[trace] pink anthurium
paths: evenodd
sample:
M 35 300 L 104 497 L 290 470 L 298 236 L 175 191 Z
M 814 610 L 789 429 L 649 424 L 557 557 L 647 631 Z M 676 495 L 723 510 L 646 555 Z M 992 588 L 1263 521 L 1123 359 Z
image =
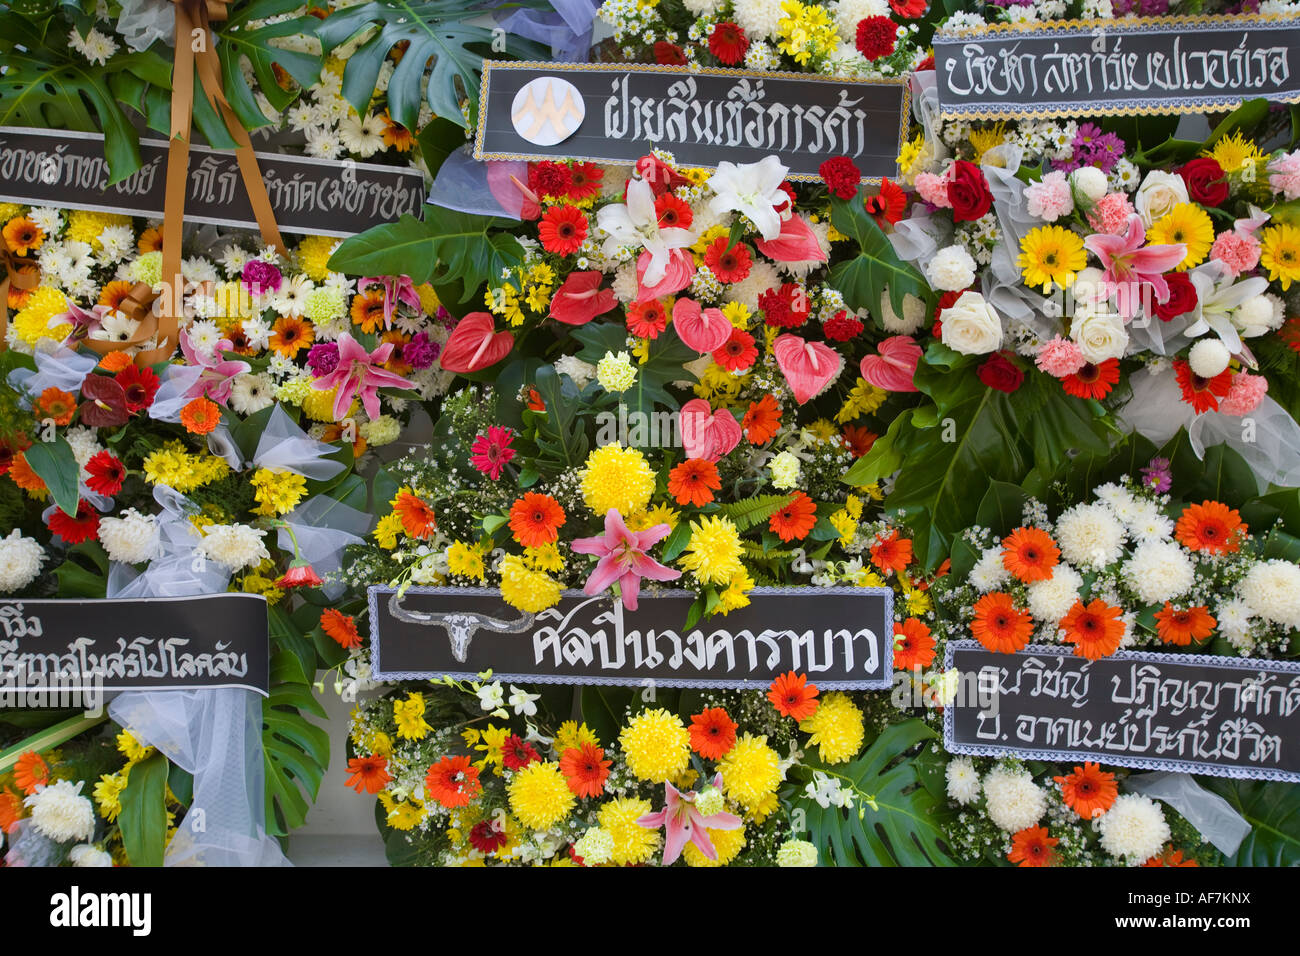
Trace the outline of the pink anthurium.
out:
M 779 367 L 790 385 L 796 401 L 802 405 L 821 392 L 839 375 L 843 361 L 837 352 L 821 342 L 809 342 L 796 335 L 787 333 L 777 337 L 773 344 L 773 350 Z
M 1186 244 L 1180 243 L 1141 247 L 1146 237 L 1141 218 L 1134 214 L 1130 216 L 1126 232 L 1123 236 L 1098 233 L 1087 236 L 1083 240 L 1085 247 L 1101 260 L 1104 270 L 1103 280 L 1108 290 L 1117 293 L 1120 313 L 1126 317 L 1134 315 L 1141 300 L 1140 287 L 1149 283 L 1160 303 L 1168 301 L 1170 293 L 1163 273 L 1177 266 L 1186 257 Z
M 550 317 L 569 325 L 582 325 L 611 310 L 617 305 L 617 297 L 611 288 L 600 288 L 604 275 L 598 270 L 571 272 L 553 296 L 550 306 Z
M 645 284 L 645 276 L 654 264 L 650 252 L 644 252 L 639 256 L 636 267 L 639 289 L 636 301 L 643 302 L 673 294 L 690 285 L 695 275 L 696 267 L 690 252 L 684 249 L 672 249 L 666 256 L 666 263 L 662 279 L 652 285 Z
M 717 860 L 717 851 L 708 835 L 708 830 L 734 831 L 744 825 L 740 817 L 725 811 L 705 816 L 697 807 L 698 794 L 693 791 L 684 794 L 670 783 L 665 783 L 665 809 L 644 815 L 636 820 L 639 826 L 649 829 L 665 828 L 665 842 L 663 865 L 668 866 L 678 859 L 687 843 L 692 843 L 709 860 Z M 712 781 L 712 788 L 720 790 L 722 786 L 722 775 L 717 773 Z
M 605 536 L 575 539 L 570 546 L 575 553 L 594 555 L 600 557 L 584 588 L 585 595 L 596 595 L 611 586 L 615 581 L 619 582 L 622 602 L 628 610 L 636 611 L 641 578 L 659 581 L 671 581 L 681 576 L 681 571 L 664 566 L 649 556 L 648 549 L 671 532 L 669 524 L 659 524 L 637 532 L 630 531 L 617 510 L 612 508 L 605 515 Z
M 914 382 L 914 375 L 923 351 L 911 336 L 899 335 L 882 340 L 877 347 L 879 355 L 869 355 L 862 358 L 860 366 L 862 376 L 870 385 L 892 392 L 918 392 Z
M 465 374 L 486 368 L 502 360 L 512 349 L 514 342 L 513 335 L 509 331 L 496 332 L 492 314 L 484 312 L 473 312 L 460 320 L 450 335 L 439 356 L 440 364 L 444 370 Z
M 348 333 L 344 332 L 337 338 L 338 360 L 333 372 L 311 382 L 314 389 L 325 391 L 337 388 L 333 411 L 336 422 L 344 418 L 354 398 L 360 397 L 367 415 L 374 420 L 380 413 L 378 387 L 410 388 L 412 383 L 381 366 L 389 360 L 395 343 L 384 343 L 370 353 Z
M 679 414 L 679 426 L 685 452 L 689 458 L 700 458 L 715 462 L 738 445 L 743 435 L 743 429 L 730 411 L 724 408 L 714 412 L 706 400 L 697 398 L 683 404 Z
M 785 262 L 826 261 L 827 257 L 810 226 L 803 218 L 797 215 L 793 215 L 782 221 L 780 234 L 773 241 L 761 238 L 755 239 L 755 245 L 763 254 L 776 261 Z
M 715 308 L 701 309 L 698 303 L 688 298 L 680 298 L 673 305 L 673 326 L 683 343 L 700 353 L 710 353 L 724 345 L 732 335 L 733 327 L 720 310 Z

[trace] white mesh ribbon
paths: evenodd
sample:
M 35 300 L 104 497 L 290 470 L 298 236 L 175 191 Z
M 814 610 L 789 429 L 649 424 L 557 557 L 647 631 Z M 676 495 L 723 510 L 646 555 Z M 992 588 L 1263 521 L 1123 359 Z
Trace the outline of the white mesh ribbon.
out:
M 324 457 L 337 451 L 335 447 L 311 438 L 285 413 L 281 405 L 277 404 L 260 437 L 252 462 L 256 467 L 291 472 L 313 480 L 323 480 L 333 476 L 346 467 L 343 463 Z
M 43 867 L 58 866 L 66 857 L 67 847 L 50 839 L 40 832 L 29 818 L 16 821 L 8 836 L 9 846 L 4 858 L 4 865 L 10 867 Z
M 143 572 L 136 572 L 132 566 L 117 561 L 110 564 L 106 596 L 124 598 L 173 597 L 225 592 L 231 572 L 218 562 L 196 559 L 195 548 L 200 536 L 189 519 L 200 510 L 198 506 L 183 495 L 164 485 L 154 487 L 154 497 L 161 509 L 158 519 L 159 555 L 148 564 Z
M 31 402 L 26 396 L 39 396 L 46 388 L 53 387 L 76 394 L 85 378 L 96 366 L 99 357 L 83 355 L 69 348 L 61 347 L 51 352 L 36 351 L 33 356 L 37 371 L 21 368 L 11 371 L 7 378 L 8 383 L 23 396 L 20 400 L 23 408 L 31 408 Z
M 190 391 L 198 382 L 205 369 L 200 365 L 167 365 L 161 375 L 162 382 L 148 411 L 150 417 L 158 421 L 176 422 L 180 420 L 180 410 L 193 399 Z
M 174 4 L 169 0 L 122 0 L 116 29 L 124 38 L 131 49 L 142 52 L 161 38 L 170 45 L 174 42 L 175 19 Z
M 310 563 L 317 573 L 323 577 L 340 569 L 343 549 L 348 545 L 362 543 L 364 535 L 371 529 L 371 516 L 325 495 L 319 495 L 305 501 L 281 519 L 288 528 L 281 528 L 278 533 L 278 546 L 285 551 L 293 551 L 295 538 L 299 556 Z M 341 582 L 328 582 L 321 587 L 325 595 L 332 600 L 337 598 L 345 588 Z
M 1164 802 L 1171 806 L 1199 831 L 1206 839 L 1227 856 L 1233 855 L 1251 829 L 1250 824 L 1234 810 L 1224 798 L 1201 787 L 1190 774 L 1159 772 L 1130 776 L 1125 782 L 1126 788 Z
M 1141 370 L 1131 377 L 1132 396 L 1118 412 L 1125 425 L 1158 445 L 1164 444 L 1182 427 L 1186 426 L 1193 451 L 1202 459 L 1207 446 L 1218 444 L 1228 445 L 1245 459 L 1260 482 L 1260 490 L 1271 484 L 1290 487 L 1300 484 L 1300 427 L 1280 405 L 1266 396 L 1254 411 L 1242 418 L 1217 412 L 1195 413 L 1191 406 L 1181 400 L 1181 392 L 1172 372 L 1152 376 L 1149 370 Z

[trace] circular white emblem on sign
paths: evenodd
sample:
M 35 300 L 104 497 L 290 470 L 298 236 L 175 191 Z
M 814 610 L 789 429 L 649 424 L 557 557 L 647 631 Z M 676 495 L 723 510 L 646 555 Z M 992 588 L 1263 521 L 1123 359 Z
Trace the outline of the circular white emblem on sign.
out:
M 518 91 L 512 103 L 512 122 L 517 133 L 528 142 L 541 146 L 553 146 L 565 140 L 578 130 L 585 116 L 585 105 L 581 95 L 573 84 L 561 78 L 547 76 L 531 80 Z

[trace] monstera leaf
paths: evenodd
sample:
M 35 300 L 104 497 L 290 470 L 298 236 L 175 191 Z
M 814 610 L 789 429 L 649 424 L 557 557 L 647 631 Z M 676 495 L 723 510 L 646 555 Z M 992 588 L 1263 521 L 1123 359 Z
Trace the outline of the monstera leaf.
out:
M 276 111 L 283 111 L 296 98 L 296 91 L 282 87 L 272 65 L 278 66 L 304 89 L 314 86 L 319 78 L 322 58 L 315 54 L 274 46 L 270 41 L 284 37 L 315 34 L 322 21 L 309 15 L 276 19 L 303 6 L 295 0 L 256 0 L 250 3 L 232 5 L 230 18 L 226 22 L 217 24 L 218 38 L 217 48 L 221 64 L 223 91 L 240 122 L 249 130 L 270 124 L 273 120 L 264 115 L 241 68 L 241 60 L 246 59 L 251 66 L 259 88 Z M 251 27 L 252 22 L 269 19 L 275 21 Z M 203 97 L 196 86 L 196 100 Z
M 434 115 L 467 126 L 460 99 L 469 100 L 468 116 L 476 117 L 482 61 L 499 54 L 524 59 L 549 59 L 548 49 L 530 40 L 511 35 L 506 51 L 494 46 L 494 30 L 478 23 L 486 12 L 460 0 L 375 0 L 336 11 L 316 29 L 326 53 L 372 29 L 373 33 L 348 58 L 343 79 L 342 94 L 361 115 L 368 110 L 381 69 L 390 51 L 399 44 L 407 43 L 387 88 L 388 109 L 394 120 L 411 130 L 418 129 L 423 77 L 428 73 L 427 101 Z M 538 0 L 523 0 L 497 7 L 541 6 Z
M 904 295 L 909 293 L 923 300 L 930 298 L 931 293 L 921 274 L 911 265 L 898 258 L 889 239 L 865 210 L 861 193 L 850 200 L 831 198 L 831 219 L 833 227 L 853 240 L 849 247 L 858 250 L 853 258 L 834 264 L 830 272 L 830 283 L 843 294 L 846 303 L 853 309 L 866 308 L 874 315 L 879 313 L 883 293 L 888 290 L 894 312 L 902 315 Z
M 345 240 L 330 258 L 329 268 L 355 275 L 407 275 L 416 283 L 431 281 L 438 286 L 459 280 L 463 283 L 464 295 L 461 301 L 468 301 L 483 284 L 501 282 L 503 272 L 518 267 L 523 260 L 523 249 L 514 236 L 501 230 L 510 224 L 504 220 L 473 215 L 428 204 L 423 221 L 405 214 L 398 222 L 380 225 Z
M 860 758 L 848 764 L 822 765 L 814 761 L 808 764 L 809 769 L 825 771 L 855 795 L 852 808 L 821 807 L 814 798 L 799 794 L 794 801 L 795 814 L 803 813 L 809 841 L 817 846 L 822 864 L 842 866 L 955 866 L 944 845 L 944 834 L 933 812 L 939 800 L 922 786 L 915 761 L 903 755 L 918 743 L 938 737 L 925 723 L 915 719 L 889 726 Z
M 1202 786 L 1224 798 L 1251 825 L 1251 829 L 1234 855 L 1226 861 L 1229 866 L 1294 866 L 1300 863 L 1300 789 L 1291 784 L 1218 778 L 1197 778 Z

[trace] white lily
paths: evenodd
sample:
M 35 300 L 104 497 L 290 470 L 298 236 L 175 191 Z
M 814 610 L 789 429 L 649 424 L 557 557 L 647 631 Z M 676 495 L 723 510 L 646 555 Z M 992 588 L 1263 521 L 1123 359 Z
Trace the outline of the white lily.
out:
M 767 156 L 758 163 L 739 165 L 722 161 L 708 183 L 715 196 L 710 202 L 710 209 L 716 214 L 734 211 L 744 214 L 756 225 L 765 240 L 774 240 L 780 235 L 782 219 L 776 208 L 789 202 L 789 196 L 780 188 L 789 170 L 774 156 Z
M 531 694 L 514 685 L 510 685 L 511 693 L 507 702 L 513 708 L 516 715 L 529 716 L 535 716 L 538 710 L 535 701 L 541 698 L 539 694 Z
M 501 708 L 504 704 L 504 690 L 499 682 L 483 685 L 477 690 L 476 694 L 479 699 L 482 710 L 491 711 Z
M 1192 271 L 1189 277 L 1197 293 L 1198 302 L 1185 333 L 1189 338 L 1194 338 L 1213 330 L 1232 354 L 1240 355 L 1244 349 L 1240 335 L 1229 314 L 1247 301 L 1267 291 L 1269 281 L 1259 276 L 1235 282 L 1231 272 L 1223 263 L 1212 260 Z
M 607 236 L 603 244 L 604 256 L 615 259 L 620 246 L 643 247 L 651 257 L 641 282 L 647 287 L 657 285 L 665 276 L 672 250 L 691 246 L 697 238 L 692 231 L 676 227 L 660 228 L 655 208 L 653 190 L 647 181 L 634 179 L 628 183 L 626 204 L 612 204 L 602 207 L 597 214 L 597 225 Z

